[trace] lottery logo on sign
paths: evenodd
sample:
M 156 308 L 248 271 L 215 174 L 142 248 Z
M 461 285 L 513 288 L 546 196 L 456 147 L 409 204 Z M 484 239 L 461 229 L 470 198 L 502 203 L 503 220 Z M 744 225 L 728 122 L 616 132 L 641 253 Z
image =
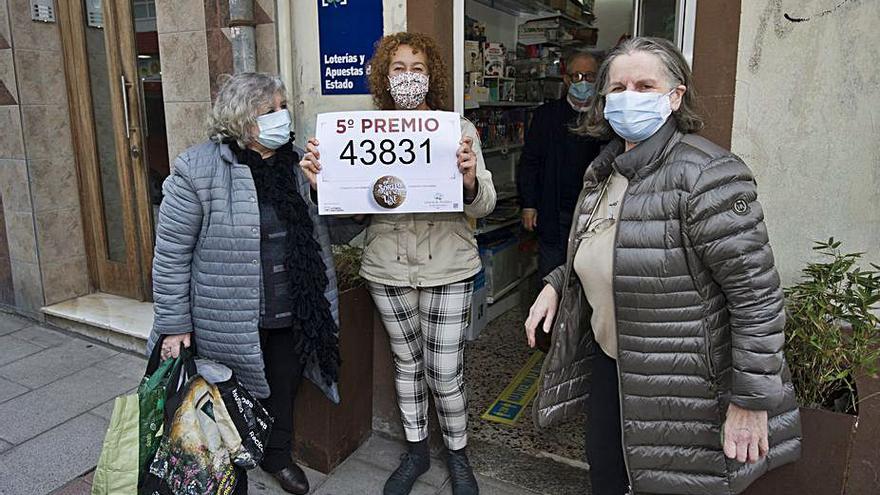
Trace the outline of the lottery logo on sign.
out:
M 391 209 L 395 209 L 402 205 L 406 198 L 406 187 L 402 180 L 397 177 L 391 176 L 383 176 L 377 180 L 373 188 L 373 193 L 375 201 L 384 208 Z
M 458 169 L 456 152 L 461 138 L 461 117 L 453 112 L 427 111 L 374 111 L 322 114 L 318 116 L 316 136 L 320 143 L 322 170 L 318 177 L 318 205 L 320 214 L 451 212 L 462 210 L 463 198 L 462 178 Z

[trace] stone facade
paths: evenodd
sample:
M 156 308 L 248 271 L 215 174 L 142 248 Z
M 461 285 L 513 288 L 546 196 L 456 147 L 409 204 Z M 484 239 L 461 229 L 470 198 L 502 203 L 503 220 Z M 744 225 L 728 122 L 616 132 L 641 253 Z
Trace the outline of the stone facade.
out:
M 58 24 L 33 23 L 28 14 L 28 0 L 1 0 L 0 5 L 0 130 L 0 194 L 6 231 L 0 242 L 0 303 L 14 306 L 23 312 L 37 315 L 41 306 L 88 293 L 89 283 L 67 97 Z

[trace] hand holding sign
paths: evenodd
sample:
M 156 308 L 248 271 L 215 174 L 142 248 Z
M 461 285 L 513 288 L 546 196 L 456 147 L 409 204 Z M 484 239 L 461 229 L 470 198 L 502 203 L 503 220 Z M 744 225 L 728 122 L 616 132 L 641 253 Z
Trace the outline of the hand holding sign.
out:
M 461 172 L 463 180 L 463 185 L 466 193 L 470 196 L 475 192 L 476 184 L 476 155 L 472 149 L 473 140 L 469 137 L 464 137 L 461 141 L 457 154 L 459 171 Z
M 318 149 L 319 141 L 313 137 L 307 143 L 307 152 L 299 164 L 310 184 L 313 190 L 317 190 L 317 175 L 320 171 L 320 153 Z
M 315 176 L 319 192 L 319 210 L 320 214 L 399 213 L 463 211 L 463 187 L 471 193 L 475 188 L 476 159 L 469 140 L 461 141 L 460 117 L 456 113 L 432 111 L 375 111 L 322 114 L 318 116 L 317 140 L 311 140 L 301 165 L 308 178 Z M 318 154 L 318 141 L 323 152 Z

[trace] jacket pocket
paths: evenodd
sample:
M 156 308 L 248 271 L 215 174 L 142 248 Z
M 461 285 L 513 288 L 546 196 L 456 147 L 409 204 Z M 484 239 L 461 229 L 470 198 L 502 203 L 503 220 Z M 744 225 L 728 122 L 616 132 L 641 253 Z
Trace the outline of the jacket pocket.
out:
M 203 246 L 208 237 L 211 223 L 211 212 L 209 211 L 202 215 L 202 225 L 200 230 L 200 234 L 198 242 L 199 246 Z

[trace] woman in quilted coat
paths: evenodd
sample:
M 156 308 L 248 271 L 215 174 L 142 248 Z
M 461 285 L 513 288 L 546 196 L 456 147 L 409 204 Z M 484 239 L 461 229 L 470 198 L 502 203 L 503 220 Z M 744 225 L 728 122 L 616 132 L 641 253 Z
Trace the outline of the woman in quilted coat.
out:
M 782 353 L 784 321 L 783 296 L 751 170 L 736 156 L 694 133 L 703 126 L 695 111 L 691 71 L 681 53 L 667 40 L 635 38 L 622 43 L 609 54 L 597 77 L 597 95 L 576 132 L 613 140 L 588 168 L 568 242 L 567 262 L 544 279 L 547 283 L 531 309 L 525 325 L 528 342 L 533 345 L 536 331 L 553 332 L 551 348 L 545 360 L 535 410 L 537 426 L 545 427 L 588 409 L 587 450 L 594 495 L 620 495 L 627 493 L 724 495 L 739 494 L 766 471 L 796 460 L 800 454 L 800 421 L 789 372 Z
M 302 153 L 293 146 L 284 83 L 275 75 L 243 72 L 230 78 L 219 90 L 210 119 L 210 139 L 185 151 L 175 160 L 173 171 L 163 185 L 164 197 L 159 212 L 153 268 L 154 324 L 147 348 L 152 349 L 162 335 L 162 358 L 177 357 L 181 346 L 189 347 L 194 340 L 198 355 L 230 366 L 243 385 L 267 407 L 275 419 L 261 465 L 288 493 L 307 494 L 310 487 L 305 473 L 291 458 L 294 401 L 303 375 L 313 380 L 334 402 L 340 402 L 336 386 L 339 363 L 338 338 L 338 297 L 328 229 L 309 199 L 310 186 L 297 165 Z M 247 479 L 243 472 L 235 493 L 247 493 Z

